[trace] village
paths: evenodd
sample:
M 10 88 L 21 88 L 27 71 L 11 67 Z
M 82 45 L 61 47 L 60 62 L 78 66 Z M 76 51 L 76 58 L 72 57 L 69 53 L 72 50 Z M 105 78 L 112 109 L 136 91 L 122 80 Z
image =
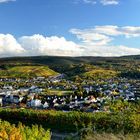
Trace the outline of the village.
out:
M 108 111 L 105 106 L 109 100 L 112 102 L 116 100 L 120 100 L 130 102 L 137 102 L 140 98 L 140 81 L 138 80 L 122 78 L 115 78 L 103 80 L 102 78 L 97 81 L 91 80 L 85 80 L 81 83 L 77 83 L 66 79 L 64 74 L 60 74 L 60 75 L 48 77 L 49 78 L 42 77 L 38 77 L 30 79 L 26 79 L 6 78 L 1 78 L 0 81 L 1 85 L 0 86 L 0 104 L 1 108 L 23 108 L 21 109 L 27 108 L 47 110 L 52 110 L 71 111 L 75 110 L 85 112 L 95 112 Z

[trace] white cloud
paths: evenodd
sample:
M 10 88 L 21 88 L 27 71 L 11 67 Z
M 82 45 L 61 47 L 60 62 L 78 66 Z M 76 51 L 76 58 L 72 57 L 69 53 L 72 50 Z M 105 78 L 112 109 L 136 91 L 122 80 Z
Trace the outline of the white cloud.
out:
M 38 34 L 31 36 L 24 36 L 19 39 L 19 41 L 21 45 L 28 53 L 28 55 L 50 55 L 67 56 L 80 56 L 82 52 L 83 51 L 81 47 L 75 43 L 71 41 L 67 41 L 64 37 L 59 37 L 55 36 L 49 37 L 45 37 L 41 35 L 36 35 Z
M 4 35 L 5 34 L 0 34 L 0 56 L 2 57 L 9 56 L 13 56 L 17 55 L 15 56 L 22 55 L 25 51 L 21 46 L 12 35 L 8 34 Z
M 0 3 L 10 2 L 15 1 L 17 0 L 0 0 Z
M 99 3 L 105 6 L 108 5 L 118 5 L 119 4 L 119 0 L 75 0 L 76 3 L 78 3 L 82 1 L 83 2 L 87 4 L 95 4 Z
M 122 34 L 118 29 L 119 27 L 118 26 L 106 25 L 104 26 L 95 26 L 94 28 L 90 29 L 87 30 L 93 30 L 91 31 L 95 32 L 107 35 L 112 36 L 117 36 Z
M 76 36 L 80 41 L 81 39 L 81 41 L 84 45 L 88 45 L 101 46 L 106 45 L 113 40 L 112 39 L 112 38 L 106 35 L 98 33 L 91 29 L 92 30 L 88 29 L 83 30 L 77 29 L 71 29 L 70 32 L 75 35 L 76 35 Z
M 124 34 L 126 37 L 130 38 L 131 37 L 139 37 L 140 35 L 140 25 L 139 27 L 131 26 L 127 26 L 120 28 L 120 33 L 121 31 L 123 35 Z
M 71 29 L 70 32 L 71 33 L 75 35 L 76 35 L 77 39 L 80 40 L 81 44 L 82 45 L 84 46 L 86 53 L 86 55 L 97 56 L 116 56 L 127 55 L 131 55 L 140 54 L 140 49 L 131 47 L 133 48 L 131 48 L 123 45 L 112 45 L 113 43 L 112 41 L 116 39 L 116 37 L 123 36 L 121 37 L 129 38 L 140 37 L 140 27 L 128 26 L 121 27 L 109 25 L 105 25 L 107 26 L 95 26 L 94 28 L 86 29 L 80 30 L 82 29 Z
M 96 4 L 97 3 L 96 0 L 83 0 L 84 3 L 91 4 Z
M 100 2 L 104 5 L 115 5 L 119 4 L 119 1 L 117 0 L 101 0 Z
M 132 37 L 139 37 L 140 35 L 140 26 L 127 26 L 121 27 L 109 25 L 105 25 L 107 26 L 96 26 L 95 28 L 89 29 L 87 30 L 92 30 L 93 32 L 97 32 L 103 34 L 111 36 L 117 36 L 122 35 L 128 38 L 129 36 L 129 38 Z
M 78 39 L 82 39 L 83 41 L 87 40 L 90 41 L 99 40 L 97 41 L 105 40 L 106 42 L 107 43 L 111 41 L 112 41 L 112 37 L 120 36 L 124 36 L 125 38 L 140 37 L 140 26 L 127 26 L 121 27 L 109 25 L 105 25 L 107 26 L 98 26 L 92 27 L 94 28 L 79 30 L 81 29 L 71 29 L 70 32 L 75 35 L 76 35 Z
M 132 55 L 136 55 L 140 54 L 140 49 L 136 48 L 130 48 L 126 46 L 121 45 L 119 46 L 98 46 L 86 47 L 88 48 L 86 52 L 86 55 L 89 56 L 110 56 L 108 57 L 113 56 L 119 56 Z

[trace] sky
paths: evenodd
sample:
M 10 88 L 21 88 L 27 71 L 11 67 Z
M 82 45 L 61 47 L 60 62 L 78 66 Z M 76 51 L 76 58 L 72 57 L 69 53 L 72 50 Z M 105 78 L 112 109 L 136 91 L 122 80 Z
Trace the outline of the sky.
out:
M 135 55 L 140 54 L 140 18 L 139 14 L 140 4 L 140 0 L 0 0 L 0 57 L 25 56 L 49 55 L 54 56 L 114 56 Z

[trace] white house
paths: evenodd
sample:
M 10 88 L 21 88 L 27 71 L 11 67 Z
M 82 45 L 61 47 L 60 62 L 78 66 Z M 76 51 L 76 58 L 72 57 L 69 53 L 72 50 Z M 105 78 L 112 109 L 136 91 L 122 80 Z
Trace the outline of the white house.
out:
M 2 102 L 3 98 L 4 97 L 0 96 L 0 106 L 4 105 L 3 104 Z
M 46 101 L 43 106 L 43 108 L 48 108 L 49 106 L 49 105 Z
M 30 104 L 32 108 L 33 107 L 40 107 L 42 105 L 41 100 L 37 99 L 33 99 L 35 100 L 31 100 Z

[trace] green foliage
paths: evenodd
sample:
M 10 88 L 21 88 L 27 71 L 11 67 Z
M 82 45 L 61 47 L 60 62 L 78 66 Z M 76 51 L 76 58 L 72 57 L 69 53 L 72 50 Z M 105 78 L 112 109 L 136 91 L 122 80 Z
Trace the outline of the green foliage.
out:
M 132 78 L 132 79 L 136 78 L 140 78 L 140 71 L 138 70 L 128 70 L 130 71 L 126 70 L 128 71 L 122 71 L 120 74 L 121 77 Z

